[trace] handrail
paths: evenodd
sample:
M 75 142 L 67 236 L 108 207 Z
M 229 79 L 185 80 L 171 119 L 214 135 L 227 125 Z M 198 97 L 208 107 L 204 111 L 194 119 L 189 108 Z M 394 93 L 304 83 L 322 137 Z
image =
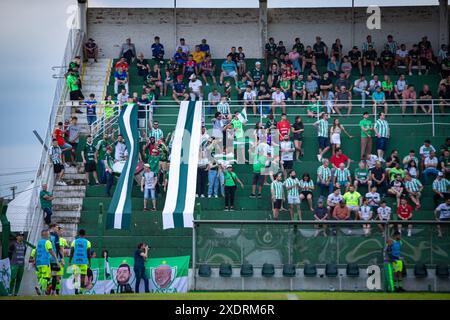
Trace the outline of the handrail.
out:
M 287 225 L 296 224 L 294 225 L 303 224 L 307 225 L 328 224 L 334 225 L 339 224 L 345 225 L 364 224 L 377 224 L 384 225 L 388 224 L 423 225 L 450 225 L 450 221 L 421 220 L 410 220 L 406 221 L 398 220 L 387 220 L 379 221 L 373 220 L 369 221 L 353 220 L 327 220 L 323 221 L 307 220 L 301 220 L 303 221 L 295 220 L 193 220 L 194 225 L 207 224 L 220 224 L 224 225 L 228 224 L 232 225 L 237 224 L 272 224 Z

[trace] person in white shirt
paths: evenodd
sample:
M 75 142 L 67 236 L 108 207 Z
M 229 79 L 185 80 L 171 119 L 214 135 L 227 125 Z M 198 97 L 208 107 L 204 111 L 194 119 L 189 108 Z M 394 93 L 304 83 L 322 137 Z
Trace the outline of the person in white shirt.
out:
M 147 205 L 148 199 L 151 199 L 153 206 L 152 211 L 156 211 L 156 189 L 157 179 L 155 173 L 150 170 L 150 165 L 148 164 L 144 164 L 144 172 L 141 181 L 141 190 L 144 194 L 144 206 L 143 211 L 147 211 Z
M 398 74 L 399 72 L 399 65 L 402 65 L 406 67 L 409 66 L 409 54 L 405 44 L 401 44 L 399 49 L 396 51 L 395 62 L 395 69 Z
M 247 86 L 243 96 L 243 102 L 245 110 L 247 111 L 247 106 L 250 106 L 250 104 L 253 108 L 253 114 L 256 115 L 256 93 L 253 91 L 251 86 Z
M 360 220 L 364 221 L 368 221 L 372 220 L 373 212 L 372 208 L 368 205 L 368 199 L 364 197 L 363 202 L 363 203 L 360 207 L 358 212 L 358 216 Z M 370 233 L 371 225 L 369 224 L 363 224 L 363 231 L 365 236 L 368 236 Z
M 286 113 L 286 107 L 285 98 L 286 100 L 284 93 L 282 92 L 281 91 L 280 87 L 277 87 L 275 92 L 272 93 L 272 113 L 275 114 L 276 112 L 276 108 L 280 106 L 282 108 L 282 112 L 285 113 Z
M 295 147 L 293 143 L 290 139 L 289 135 L 284 135 L 283 140 L 280 144 L 281 160 L 282 169 L 283 171 L 284 177 L 287 177 L 287 170 L 291 170 L 293 167 L 293 158 L 295 150 Z
M 343 197 L 340 191 L 340 188 L 335 188 L 333 192 L 334 193 L 329 194 L 327 198 L 327 208 L 329 212 L 329 215 L 332 216 L 334 209 L 343 199 Z
M 367 90 L 368 84 L 366 79 L 365 78 L 364 74 L 361 74 L 360 78 L 354 81 L 354 84 L 353 91 L 358 98 L 360 97 L 361 99 L 361 107 L 364 108 L 365 106 L 365 102 L 366 96 L 368 96 L 370 92 L 368 91 Z
M 382 200 L 380 204 L 380 207 L 378 207 L 377 212 L 377 219 L 381 221 L 387 221 L 391 220 L 392 209 L 388 206 L 387 205 L 386 201 Z M 381 232 L 384 232 L 384 225 L 380 224 L 378 224 L 378 226 Z
M 190 50 L 189 46 L 185 43 L 185 39 L 184 38 L 180 38 L 180 44 L 177 46 L 183 50 L 181 51 L 187 55 L 189 55 L 190 51 Z
M 402 95 L 403 91 L 407 88 L 408 84 L 407 80 L 405 79 L 405 75 L 403 74 L 401 74 L 398 79 L 394 86 L 394 96 L 398 103 L 400 103 L 401 98 L 402 100 Z
M 127 150 L 127 148 L 122 135 L 118 135 L 118 138 L 116 142 L 115 149 L 115 161 L 124 161 L 126 160 L 128 155 Z
M 450 197 L 446 197 L 445 203 L 440 204 L 435 210 L 435 214 L 436 220 L 441 221 L 450 221 Z M 442 234 L 441 227 L 438 223 L 437 228 L 439 237 L 442 237 Z
M 375 92 L 377 87 L 381 87 L 381 82 L 377 74 L 376 73 L 373 77 L 373 79 L 371 79 L 369 83 L 369 87 L 368 89 L 370 93 L 370 94 L 374 94 L 372 93 Z
M 377 188 L 378 187 L 374 186 L 370 189 L 370 192 L 367 192 L 365 195 L 365 199 L 369 200 L 368 201 L 368 204 L 372 209 L 373 212 L 377 212 L 377 210 L 380 205 L 381 198 L 379 193 L 377 192 Z
M 367 162 L 367 168 L 370 170 L 375 167 L 376 162 L 380 159 L 379 158 L 378 156 L 374 154 L 369 154 L 371 155 L 367 155 L 366 164 Z M 381 160 L 384 162 L 384 159 Z
M 424 170 L 422 173 L 423 181 L 425 185 L 427 185 L 429 180 L 429 175 L 433 175 L 436 176 L 441 172 L 437 169 L 438 163 L 438 159 L 435 155 L 435 151 L 431 151 L 428 157 L 425 158 L 424 163 Z
M 208 113 L 211 114 L 212 114 L 213 110 L 215 110 L 217 109 L 217 105 L 221 100 L 221 94 L 216 90 L 218 89 L 214 88 L 213 89 L 208 95 Z
M 122 89 L 121 94 L 120 92 L 117 96 L 117 99 L 119 106 L 123 106 L 128 100 L 129 94 L 128 96 L 127 91 L 126 89 Z
M 191 101 L 195 101 L 198 97 L 199 102 L 203 100 L 203 89 L 202 82 L 198 79 L 197 78 L 195 74 L 192 74 L 190 77 L 190 81 L 188 85 L 190 93 Z

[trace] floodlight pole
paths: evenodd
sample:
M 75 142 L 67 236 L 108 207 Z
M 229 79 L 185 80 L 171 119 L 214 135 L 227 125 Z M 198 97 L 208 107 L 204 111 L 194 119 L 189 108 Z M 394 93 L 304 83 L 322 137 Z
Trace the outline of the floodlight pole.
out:
M 174 0 L 174 32 L 175 52 L 177 49 L 177 0 Z
M 355 46 L 355 7 L 355 2 L 356 1 L 352 0 L 351 18 L 351 37 L 352 47 Z

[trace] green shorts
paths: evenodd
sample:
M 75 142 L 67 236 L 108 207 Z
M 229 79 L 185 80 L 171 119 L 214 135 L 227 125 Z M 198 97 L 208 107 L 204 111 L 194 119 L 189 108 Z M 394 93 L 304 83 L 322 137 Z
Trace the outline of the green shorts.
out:
M 76 268 L 78 268 L 80 276 L 81 275 L 87 275 L 87 273 L 88 265 L 86 264 L 77 264 L 73 265 L 73 273 L 76 273 Z
M 38 279 L 45 278 L 50 278 L 51 276 L 51 270 L 50 265 L 40 265 L 42 266 L 37 266 L 36 275 Z
M 403 270 L 403 261 L 401 260 L 396 260 L 392 262 L 392 264 L 393 272 L 397 273 L 398 272 L 402 272 Z

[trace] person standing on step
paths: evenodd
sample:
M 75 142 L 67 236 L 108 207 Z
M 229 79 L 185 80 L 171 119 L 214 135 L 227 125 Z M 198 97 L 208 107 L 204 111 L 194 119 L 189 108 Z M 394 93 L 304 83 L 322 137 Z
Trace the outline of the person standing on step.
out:
M 379 161 L 383 161 L 385 152 L 386 152 L 390 137 L 390 129 L 388 121 L 386 119 L 386 115 L 384 112 L 380 112 L 379 117 L 376 122 L 374 127 L 374 131 L 376 138 L 376 144 L 378 159 Z
M 152 206 L 152 211 L 156 211 L 156 189 L 157 179 L 155 173 L 150 170 L 150 165 L 146 163 L 145 165 L 144 163 L 144 172 L 141 181 L 141 190 L 144 194 L 144 206 L 143 211 L 147 211 L 147 205 L 148 199 L 151 199 L 153 207 Z
M 71 245 L 71 252 L 69 258 L 69 266 L 73 264 L 72 268 L 77 270 L 73 270 L 80 273 L 81 279 L 81 285 L 79 289 L 75 287 L 75 294 L 83 294 L 85 286 L 85 280 L 87 273 L 88 266 L 91 264 L 91 245 L 90 241 L 86 239 L 86 233 L 84 229 L 80 229 L 78 233 L 78 238 L 73 241 Z
M 244 185 L 233 170 L 233 169 L 232 165 L 227 165 L 224 175 L 225 183 L 224 181 L 225 187 L 225 211 L 234 211 L 234 205 L 235 193 L 237 188 L 237 184 L 240 184 L 243 189 Z
M 106 149 L 106 154 L 104 160 L 103 159 L 105 169 L 106 179 L 106 186 L 105 191 L 107 196 L 109 197 L 113 196 L 111 194 L 111 190 L 114 183 L 114 173 L 112 167 L 113 169 L 114 161 L 112 155 L 112 148 L 113 147 L 109 146 Z
M 106 172 L 105 168 L 104 161 L 106 154 L 106 149 L 107 147 L 112 145 L 112 142 L 109 135 L 105 133 L 103 136 L 103 139 L 99 140 L 96 146 L 96 155 L 98 162 L 100 175 L 99 180 L 101 184 L 105 184 L 106 182 Z
M 81 153 L 82 158 L 85 169 L 86 180 L 88 185 L 90 184 L 90 180 L 89 178 L 91 172 L 94 176 L 95 182 L 98 186 L 100 184 L 98 178 L 97 171 L 97 167 L 98 161 L 96 149 L 94 145 L 93 146 L 92 136 L 88 134 L 85 146 Z
M 66 186 L 67 184 L 62 180 L 64 175 L 65 168 L 63 164 L 62 155 L 62 151 L 60 147 L 58 145 L 58 141 L 55 139 L 52 140 L 52 145 L 48 150 L 49 156 L 51 161 L 53 165 L 53 169 L 55 176 L 55 185 Z
M 41 187 L 42 189 L 39 196 L 40 200 L 40 206 L 44 213 L 44 222 L 48 225 L 50 225 L 51 221 L 52 211 L 52 202 L 54 198 L 53 194 L 47 190 L 47 184 L 43 184 Z
M 359 126 L 361 130 L 361 149 L 360 158 L 361 160 L 365 160 L 367 156 L 367 155 L 371 154 L 372 146 L 372 135 L 373 127 L 372 122 L 369 118 L 369 113 L 364 111 L 363 118 L 359 123 Z
M 10 245 L 8 252 L 8 256 L 10 260 L 11 276 L 9 290 L 10 295 L 17 296 L 19 291 L 22 279 L 24 272 L 25 259 L 26 249 L 26 245 L 23 240 L 24 240 L 24 233 L 19 231 L 16 235 L 16 241 Z
M 75 167 L 76 165 L 76 151 L 79 143 L 79 139 L 81 130 L 80 126 L 77 124 L 78 120 L 79 119 L 75 116 L 71 118 L 71 122 L 67 129 L 69 143 L 72 147 L 71 152 L 71 165 Z
M 290 214 L 291 220 L 294 220 L 294 206 L 298 207 L 297 208 L 298 219 L 302 221 L 302 214 L 300 204 L 301 204 L 300 199 L 299 190 L 300 182 L 298 178 L 296 177 L 296 173 L 294 169 L 289 172 L 289 176 L 285 181 L 283 185 L 284 185 L 287 191 L 288 204 L 290 205 Z
M 329 132 L 329 125 L 328 121 L 329 115 L 328 113 L 323 113 L 320 120 L 316 121 L 313 125 L 316 129 L 317 127 L 319 146 L 319 152 L 317 155 L 317 159 L 321 162 L 324 154 L 330 149 Z
M 139 293 L 140 280 L 144 280 L 145 293 L 150 293 L 149 286 L 149 280 L 145 268 L 145 262 L 148 258 L 149 245 L 143 243 L 139 243 L 136 250 L 134 254 L 134 272 L 136 277 L 135 288 L 135 293 Z
M 271 195 L 273 206 L 273 218 L 274 220 L 278 220 L 278 218 L 279 212 L 282 207 L 282 203 L 284 199 L 283 183 L 281 181 L 282 177 L 282 173 L 280 172 L 275 175 L 275 180 L 272 182 L 270 187 L 271 191 Z

